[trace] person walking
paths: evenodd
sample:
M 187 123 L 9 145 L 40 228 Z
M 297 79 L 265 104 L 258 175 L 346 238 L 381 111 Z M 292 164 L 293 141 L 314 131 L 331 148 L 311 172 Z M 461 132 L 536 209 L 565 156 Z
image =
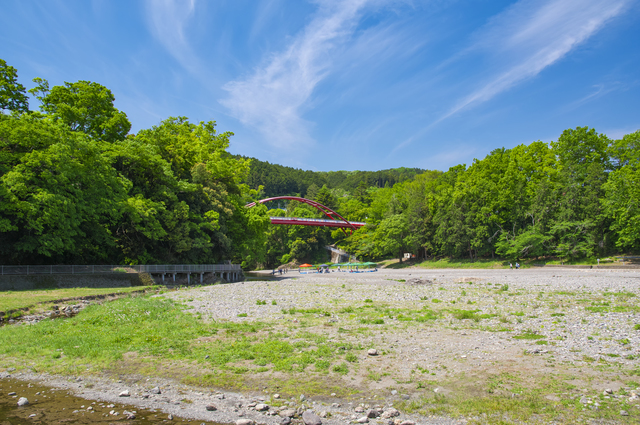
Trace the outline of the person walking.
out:
M 512 269 L 513 269 L 512 263 L 509 264 L 511 270 Z
M 516 262 L 516 269 L 519 269 L 520 266 L 518 262 Z

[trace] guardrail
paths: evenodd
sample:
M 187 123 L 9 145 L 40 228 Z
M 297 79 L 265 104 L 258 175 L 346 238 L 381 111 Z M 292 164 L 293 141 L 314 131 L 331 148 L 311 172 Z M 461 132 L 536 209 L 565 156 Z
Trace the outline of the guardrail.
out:
M 13 266 L 0 266 L 0 275 L 25 275 L 48 274 L 98 274 L 121 273 L 184 273 L 229 272 L 241 272 L 241 266 L 236 264 L 209 264 L 207 265 L 103 265 L 35 265 Z

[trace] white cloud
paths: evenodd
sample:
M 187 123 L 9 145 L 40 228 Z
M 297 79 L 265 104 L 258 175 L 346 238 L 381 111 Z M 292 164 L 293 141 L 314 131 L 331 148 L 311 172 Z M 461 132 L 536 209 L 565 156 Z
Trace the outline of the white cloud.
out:
M 185 31 L 187 27 L 194 15 L 196 4 L 196 0 L 146 0 L 147 19 L 147 23 L 152 33 L 156 38 L 184 68 L 196 75 L 199 61 L 190 46 Z
M 469 107 L 484 102 L 522 82 L 535 76 L 564 57 L 582 43 L 591 37 L 625 9 L 628 0 L 549 0 L 542 3 L 532 0 L 521 0 L 494 18 L 476 35 L 477 39 L 470 48 L 465 51 L 466 54 L 477 52 L 488 54 L 491 61 L 496 64 L 492 71 L 493 75 L 479 88 L 462 99 L 438 121 L 445 119 Z
M 370 0 L 352 0 L 350 1 L 321 1 L 316 17 L 298 34 L 284 51 L 272 55 L 250 75 L 227 83 L 223 88 L 228 92 L 228 97 L 220 100 L 221 104 L 229 109 L 230 114 L 246 125 L 256 128 L 261 132 L 272 147 L 279 149 L 308 146 L 314 143 L 309 133 L 311 123 L 301 118 L 316 87 L 328 74 L 332 68 L 332 53 L 347 41 L 353 33 L 363 8 Z

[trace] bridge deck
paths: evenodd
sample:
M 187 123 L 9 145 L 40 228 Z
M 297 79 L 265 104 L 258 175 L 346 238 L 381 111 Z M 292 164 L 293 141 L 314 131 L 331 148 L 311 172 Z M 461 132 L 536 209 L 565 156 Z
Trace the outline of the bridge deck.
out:
M 284 217 L 270 217 L 271 223 L 274 224 L 297 225 L 324 226 L 330 227 L 349 228 L 359 228 L 365 225 L 367 223 L 361 222 L 351 222 L 347 223 L 342 221 L 329 219 L 306 218 Z

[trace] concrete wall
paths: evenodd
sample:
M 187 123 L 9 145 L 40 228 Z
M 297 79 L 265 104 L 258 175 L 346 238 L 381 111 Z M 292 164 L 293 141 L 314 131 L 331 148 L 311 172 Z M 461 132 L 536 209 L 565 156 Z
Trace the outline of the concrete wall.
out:
M 125 287 L 149 285 L 153 285 L 154 281 L 148 273 L 115 273 L 113 274 L 65 274 L 14 276 L 0 276 L 0 291 L 17 290 L 50 289 L 62 288 L 85 287 L 99 288 L 104 287 Z

